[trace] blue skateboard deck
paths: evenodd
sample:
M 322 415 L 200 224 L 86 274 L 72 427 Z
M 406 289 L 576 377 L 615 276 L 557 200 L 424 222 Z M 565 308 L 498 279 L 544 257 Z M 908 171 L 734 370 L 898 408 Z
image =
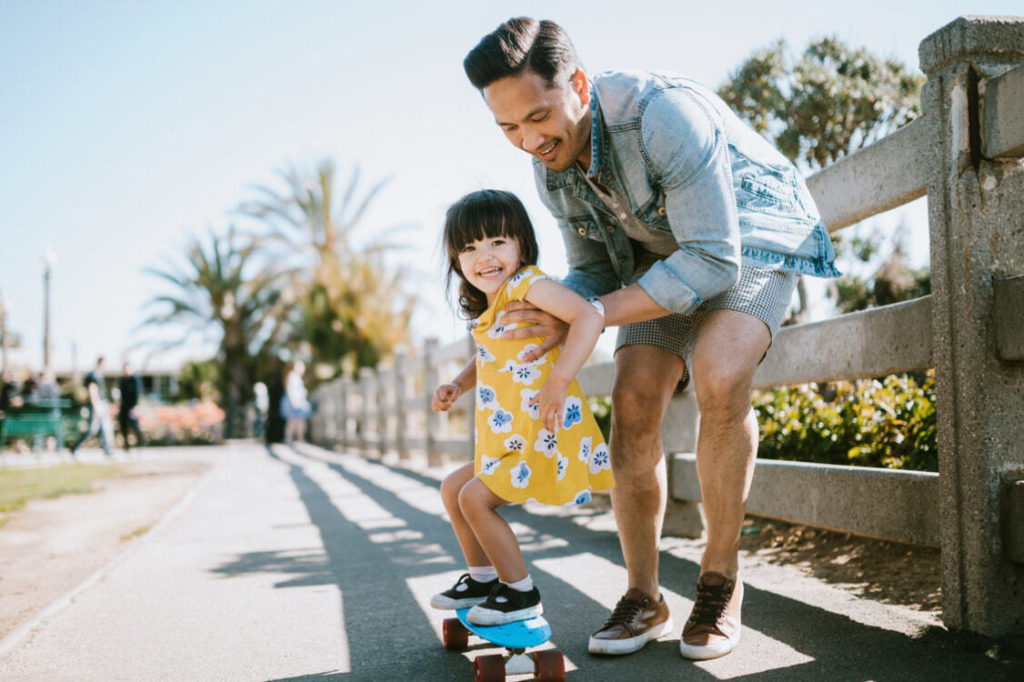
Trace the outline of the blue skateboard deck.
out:
M 496 645 L 510 649 L 523 649 L 543 644 L 551 638 L 551 629 L 549 624 L 541 615 L 529 619 L 496 626 L 481 626 L 469 622 L 466 617 L 469 608 L 456 610 L 456 614 L 459 620 L 469 631 L 486 640 Z
M 456 610 L 457 617 L 443 620 L 443 642 L 447 649 L 462 651 L 467 649 L 469 632 L 474 634 L 486 641 L 506 649 L 506 655 L 484 655 L 474 658 L 474 679 L 478 682 L 504 682 L 507 675 L 531 675 L 536 680 L 552 682 L 565 682 L 565 659 L 557 649 L 548 649 L 527 653 L 527 649 L 544 644 L 551 638 L 551 629 L 545 618 L 539 616 L 523 621 L 494 626 L 481 626 L 470 623 L 466 618 L 469 609 Z

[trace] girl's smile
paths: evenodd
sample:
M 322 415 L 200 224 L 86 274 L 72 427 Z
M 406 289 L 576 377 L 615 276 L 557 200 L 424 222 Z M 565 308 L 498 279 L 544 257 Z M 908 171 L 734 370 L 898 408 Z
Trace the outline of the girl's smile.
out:
M 496 295 L 500 288 L 522 266 L 520 248 L 516 239 L 506 236 L 497 236 L 476 240 L 464 246 L 458 256 L 459 268 L 466 280 L 473 286 L 485 294 L 488 304 L 493 304 Z

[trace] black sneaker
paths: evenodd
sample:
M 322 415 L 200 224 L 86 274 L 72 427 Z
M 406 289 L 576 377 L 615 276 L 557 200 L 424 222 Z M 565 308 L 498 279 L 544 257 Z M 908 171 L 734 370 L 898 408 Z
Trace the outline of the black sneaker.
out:
M 536 587 L 526 592 L 515 590 L 500 582 L 492 589 L 485 602 L 471 608 L 466 617 L 470 623 L 483 626 L 492 626 L 525 620 L 542 614 L 543 610 L 538 589 Z
M 430 603 L 433 608 L 449 610 L 468 608 L 484 602 L 493 588 L 500 582 L 496 579 L 486 582 L 479 582 L 471 578 L 469 573 L 462 575 L 452 587 L 433 596 Z

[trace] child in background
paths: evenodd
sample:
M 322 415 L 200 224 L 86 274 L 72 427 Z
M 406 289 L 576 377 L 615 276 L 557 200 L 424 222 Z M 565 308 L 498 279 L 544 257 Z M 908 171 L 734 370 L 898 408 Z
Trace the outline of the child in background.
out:
M 472 320 L 472 332 L 478 352 L 453 381 L 437 387 L 432 403 L 434 411 L 447 411 L 462 393 L 475 391 L 475 459 L 450 474 L 441 485 L 441 494 L 469 568 L 453 587 L 433 596 L 431 605 L 442 610 L 472 607 L 466 618 L 478 625 L 497 625 L 530 618 L 543 612 L 538 588 L 534 587 L 515 535 L 497 509 L 505 504 L 533 501 L 554 505 L 588 503 L 593 491 L 610 489 L 613 482 L 608 450 L 575 378 L 604 328 L 604 313 L 574 292 L 544 275 L 536 266 L 538 249 L 533 227 L 521 202 L 511 192 L 483 190 L 465 196 L 448 209 L 444 230 L 448 287 L 458 277 L 460 313 Z M 504 308 L 508 302 L 524 300 L 571 324 L 563 349 L 555 348 L 534 361 L 526 361 L 526 353 L 537 347 L 536 339 L 507 340 L 502 337 Z

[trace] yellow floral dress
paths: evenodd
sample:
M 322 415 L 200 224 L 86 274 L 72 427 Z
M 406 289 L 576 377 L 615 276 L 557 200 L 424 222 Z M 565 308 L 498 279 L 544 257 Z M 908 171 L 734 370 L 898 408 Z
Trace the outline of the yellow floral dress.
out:
M 499 291 L 493 305 L 475 321 L 472 331 L 477 351 L 475 474 L 499 497 L 514 503 L 533 501 L 554 505 L 581 504 L 590 501 L 592 492 L 612 488 L 613 480 L 608 449 L 576 379 L 569 386 L 560 430 L 553 434 L 543 427 L 537 406 L 527 404 L 544 384 L 560 354 L 556 347 L 534 362 L 521 362 L 522 354 L 538 345 L 539 338 L 509 340 L 501 337 L 502 332 L 515 326 L 504 326 L 501 321 L 508 302 L 523 300 L 532 283 L 548 277 L 535 266 L 527 266 L 510 278 Z

